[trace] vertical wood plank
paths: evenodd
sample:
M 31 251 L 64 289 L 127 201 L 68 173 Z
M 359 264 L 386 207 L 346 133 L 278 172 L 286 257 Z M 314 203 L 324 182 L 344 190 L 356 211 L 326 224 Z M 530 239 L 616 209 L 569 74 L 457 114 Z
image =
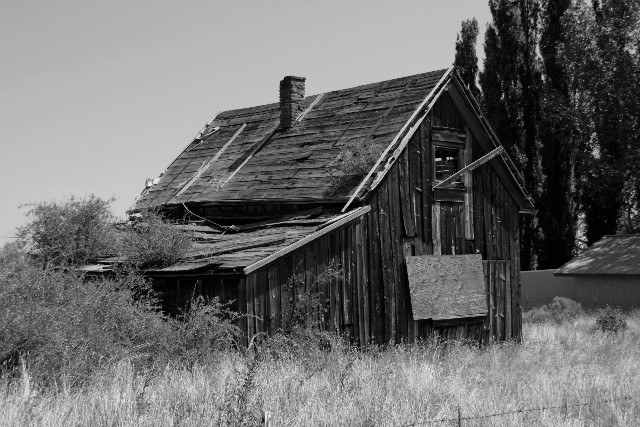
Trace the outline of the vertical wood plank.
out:
M 482 166 L 483 172 L 483 207 L 485 230 L 485 244 L 487 256 L 486 259 L 495 260 L 496 258 L 494 238 L 492 231 L 492 225 L 493 219 L 491 203 L 491 183 L 490 185 L 491 177 L 491 172 L 488 165 L 486 164 Z
M 433 255 L 442 255 L 441 232 L 441 226 L 440 222 L 441 214 L 441 202 L 434 202 L 433 205 L 432 221 L 433 251 Z
M 365 330 L 364 299 L 364 292 L 363 294 L 364 286 L 363 275 L 364 271 L 363 252 L 363 228 L 362 219 L 360 219 L 355 222 L 356 238 L 356 274 L 357 280 L 355 286 L 355 293 L 357 297 L 358 330 L 359 336 L 359 342 L 360 346 L 366 345 Z
M 350 291 L 351 289 L 350 285 L 351 277 L 351 263 L 350 259 L 351 253 L 350 237 L 349 232 L 349 227 L 346 227 L 340 230 L 340 240 L 342 263 L 344 274 L 342 282 L 342 297 L 343 309 L 342 316 L 344 320 L 343 327 L 344 325 L 345 330 L 349 329 L 352 322 L 351 317 L 351 307 L 350 303 L 351 297 Z
M 358 262 L 358 231 L 355 223 L 349 224 L 350 236 L 350 246 L 351 254 L 350 258 L 351 264 L 350 270 L 351 270 L 351 285 L 350 289 L 351 301 L 351 315 L 352 319 L 351 336 L 355 342 L 359 343 L 360 334 L 359 333 L 360 327 L 359 308 L 358 289 L 359 285 L 358 268 L 357 264 Z
M 401 337 L 406 337 L 407 331 L 405 317 L 406 316 L 405 307 L 404 287 L 402 283 L 402 272 L 404 268 L 404 259 L 401 240 L 402 232 L 402 222 L 400 209 L 399 180 L 399 169 L 397 163 L 389 172 L 389 187 L 390 221 L 392 249 L 393 266 L 395 289 L 396 321 L 396 343 L 400 342 Z
M 386 179 L 380 184 L 378 193 L 379 213 L 380 239 L 380 250 L 382 261 L 382 268 L 384 304 L 384 343 L 395 342 L 396 323 L 395 322 L 395 285 L 393 269 L 392 249 L 390 225 L 389 200 L 389 188 L 388 179 Z
M 372 320 L 372 335 L 376 344 L 384 344 L 384 300 L 382 272 L 381 270 L 382 264 L 380 253 L 380 237 L 378 197 L 376 193 L 371 200 L 371 210 L 368 218 L 369 240 L 369 260 L 370 304 L 371 308 L 370 312 L 370 316 Z
M 278 266 L 278 285 L 280 288 L 280 327 L 284 329 L 288 328 L 290 325 L 294 301 L 295 287 L 295 275 L 294 271 L 297 263 L 296 250 L 291 255 L 283 259 L 281 263 Z
M 425 123 L 422 123 L 419 129 L 410 140 L 409 149 L 409 163 L 410 185 L 412 216 L 414 218 L 416 231 L 415 236 L 421 241 L 423 238 L 422 197 L 422 175 L 421 154 L 421 145 L 420 140 L 422 136 L 422 129 Z
M 339 330 L 339 319 L 337 315 L 340 310 L 338 309 L 339 299 L 335 297 L 339 290 L 337 277 L 332 276 L 328 291 L 329 305 L 329 318 L 330 320 L 329 331 L 334 332 Z M 328 234 L 329 256 L 329 260 L 328 265 L 330 265 L 332 269 L 340 269 L 339 256 L 339 232 L 336 230 Z
M 520 225 L 520 218 L 516 209 L 514 209 L 513 218 L 514 220 L 512 226 L 512 234 L 514 241 L 511 246 L 512 248 L 512 266 L 514 279 L 513 285 L 515 293 L 515 300 L 517 303 L 516 311 L 514 317 L 516 336 L 517 341 L 520 342 L 522 338 L 522 311 L 520 302 L 521 300 L 520 254 L 520 239 L 519 235 Z
M 423 241 L 426 246 L 424 251 L 428 254 L 433 253 L 433 248 L 434 244 L 432 236 L 432 177 L 433 173 L 432 166 L 431 143 L 431 112 L 420 127 L 421 161 L 421 167 L 422 189 L 421 193 L 422 197 L 422 201 Z
M 398 160 L 399 178 L 399 189 L 402 220 L 405 235 L 409 237 L 414 237 L 416 233 L 415 229 L 411 199 L 409 163 L 409 145 L 402 152 Z
M 474 206 L 473 201 L 473 192 L 474 188 L 473 183 L 473 173 L 468 173 L 464 175 L 464 183 L 466 191 L 464 201 L 464 238 L 468 240 L 474 240 L 473 210 Z M 465 141 L 464 158 L 465 166 L 473 162 L 473 138 L 468 127 L 465 126 Z
M 278 279 L 278 262 L 274 262 L 268 266 L 267 273 L 269 304 L 268 303 L 269 311 L 269 333 L 272 334 L 276 333 L 281 327 L 281 314 L 280 316 L 281 298 L 280 291 L 281 285 Z
M 256 271 L 255 300 L 256 329 L 256 333 L 265 333 L 268 329 L 268 311 L 266 306 L 268 302 L 267 293 L 267 273 L 266 268 L 262 268 Z
M 238 305 L 239 309 L 237 310 L 240 315 L 238 322 L 239 327 L 241 332 L 241 345 L 245 347 L 249 344 L 247 338 L 248 334 L 247 313 L 246 306 L 247 308 L 246 295 L 246 278 L 247 277 L 243 276 L 238 280 L 237 285 Z
M 371 335 L 370 299 L 370 280 L 369 273 L 370 269 L 368 264 L 369 260 L 368 249 L 369 236 L 368 227 L 368 219 L 370 213 L 361 218 L 362 236 L 362 240 L 360 244 L 362 269 L 361 273 L 362 295 L 361 310 L 364 322 L 364 340 L 360 344 L 367 346 L 371 343 L 370 339 Z
M 328 248 L 328 236 L 324 235 L 316 240 L 316 252 L 315 256 L 317 268 L 317 288 L 318 301 L 321 307 L 321 311 L 319 314 L 321 318 L 319 319 L 324 330 L 328 330 L 330 322 L 329 302 L 329 295 L 330 279 L 327 274 L 328 274 L 327 269 L 329 249 Z
M 495 262 L 494 267 L 495 274 L 496 294 L 497 305 L 496 309 L 497 315 L 497 320 L 496 320 L 498 332 L 498 339 L 502 342 L 505 338 L 505 327 L 504 323 L 505 313 L 505 297 L 504 293 L 505 287 L 504 285 L 502 263 L 498 262 Z
M 256 272 L 253 272 L 247 275 L 246 285 L 247 293 L 246 307 L 248 328 L 248 339 L 250 343 L 253 339 L 256 331 L 255 307 L 254 303 L 255 295 Z

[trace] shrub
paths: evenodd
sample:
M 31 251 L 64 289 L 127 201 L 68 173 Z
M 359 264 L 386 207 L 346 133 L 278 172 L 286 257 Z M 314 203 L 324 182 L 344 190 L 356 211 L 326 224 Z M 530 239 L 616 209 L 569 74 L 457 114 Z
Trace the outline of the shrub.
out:
M 627 328 L 626 316 L 624 314 L 620 309 L 607 306 L 606 308 L 599 310 L 596 315 L 596 322 L 594 328 L 603 332 L 616 334 L 616 333 Z
M 18 240 L 38 262 L 45 266 L 49 265 L 56 266 L 85 263 L 89 260 L 98 256 L 114 252 L 116 241 L 113 226 L 113 216 L 110 210 L 110 203 L 114 200 L 105 200 L 92 195 L 85 198 L 78 198 L 72 197 L 67 201 L 62 203 L 52 202 L 42 202 L 29 205 L 31 209 L 26 214 L 30 220 L 26 225 L 17 229 Z
M 82 384 L 96 371 L 122 359 L 129 359 L 140 369 L 161 369 L 169 363 L 190 365 L 208 359 L 213 351 L 230 347 L 236 331 L 227 312 L 215 302 L 198 301 L 182 321 L 164 316 L 155 306 L 149 285 L 143 277 L 134 273 L 120 272 L 115 279 L 85 282 L 81 276 L 63 270 L 44 270 L 27 262 L 10 266 L 0 265 L 0 370 L 11 375 L 18 375 L 22 359 L 34 380 L 43 385 Z
M 337 158 L 333 161 L 332 165 L 337 174 L 332 176 L 332 187 L 338 190 L 365 176 L 371 170 L 381 153 L 381 149 L 372 144 L 367 144 L 361 139 L 356 142 L 349 143 L 342 147 L 340 153 Z
M 583 314 L 581 304 L 568 298 L 560 297 L 557 296 L 553 298 L 552 302 L 544 306 L 532 309 L 523 314 L 523 320 L 535 323 L 550 322 L 560 324 L 564 322 L 575 320 L 579 315 Z
M 181 340 L 180 344 L 183 349 L 183 361 L 190 365 L 207 359 L 211 354 L 237 346 L 241 331 L 237 324 L 239 315 L 229 309 L 228 305 L 220 303 L 218 297 L 208 300 L 201 296 L 197 296 L 190 301 L 188 310 L 184 312 L 178 324 Z
M 159 214 L 150 211 L 145 213 L 141 220 L 125 233 L 121 242 L 121 253 L 130 265 L 137 269 L 158 268 L 165 267 L 175 263 L 187 255 L 193 244 L 189 235 L 181 231 L 169 223 Z

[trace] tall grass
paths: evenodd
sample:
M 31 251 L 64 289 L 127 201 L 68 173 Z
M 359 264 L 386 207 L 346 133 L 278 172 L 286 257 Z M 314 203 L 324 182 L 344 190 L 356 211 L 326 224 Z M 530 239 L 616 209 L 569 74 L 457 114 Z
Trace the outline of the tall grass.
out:
M 465 420 L 463 425 L 640 425 L 640 316 L 632 315 L 628 320 L 629 327 L 617 335 L 594 331 L 595 317 L 583 314 L 571 321 L 559 324 L 548 322 L 525 324 L 523 344 L 495 344 L 483 349 L 458 344 L 445 346 L 433 343 L 356 351 L 336 340 L 330 347 L 310 346 L 303 350 L 283 351 L 264 344 L 243 355 L 233 351 L 222 352 L 215 361 L 196 364 L 190 367 L 169 364 L 160 373 L 137 370 L 131 360 L 123 359 L 108 366 L 81 388 L 42 388 L 29 378 L 28 365 L 17 381 L 3 380 L 0 386 L 0 424 L 5 425 L 257 425 L 264 410 L 271 411 L 278 425 L 403 425 L 443 418 L 457 418 L 459 407 L 463 417 L 474 417 L 528 408 L 559 406 L 564 408 L 506 415 L 490 418 Z M 578 407 L 572 405 L 627 396 L 634 398 Z

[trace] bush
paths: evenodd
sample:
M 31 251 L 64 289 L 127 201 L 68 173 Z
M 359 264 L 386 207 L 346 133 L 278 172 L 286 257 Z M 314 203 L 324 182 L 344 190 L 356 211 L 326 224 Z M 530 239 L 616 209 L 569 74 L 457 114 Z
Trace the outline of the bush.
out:
M 25 226 L 17 228 L 18 242 L 39 262 L 45 266 L 56 266 L 85 263 L 95 257 L 115 252 L 116 241 L 113 226 L 114 218 L 110 210 L 110 203 L 114 200 L 105 200 L 92 195 L 85 198 L 78 198 L 72 197 L 64 203 L 50 202 L 42 202 L 30 205 L 31 209 L 26 214 L 30 220 Z
M 152 212 L 146 212 L 141 220 L 125 233 L 121 243 L 121 254 L 126 258 L 126 262 L 137 269 L 160 268 L 172 265 L 187 255 L 192 247 L 193 243 L 189 235 L 181 231 L 169 223 L 159 214 Z
M 217 303 L 208 304 L 202 301 L 182 321 L 167 317 L 157 310 L 148 284 L 143 277 L 133 273 L 122 272 L 114 279 L 85 282 L 82 277 L 67 271 L 45 270 L 26 262 L 0 266 L 0 370 L 11 375 L 19 375 L 19 365 L 23 361 L 34 380 L 44 385 L 82 384 L 97 370 L 124 359 L 130 359 L 140 369 L 161 369 L 169 363 L 193 365 L 210 357 L 215 350 L 228 348 L 234 337 L 235 328 Z
M 333 161 L 332 166 L 338 174 L 332 176 L 332 187 L 338 191 L 360 179 L 366 176 L 378 159 L 382 151 L 378 148 L 371 144 L 367 144 L 363 141 L 358 141 L 354 143 L 349 143 L 342 147 L 340 153 L 337 158 Z
M 606 308 L 597 311 L 596 316 L 596 321 L 594 329 L 607 333 L 617 334 L 618 332 L 627 328 L 626 316 L 624 314 L 620 309 L 607 306 Z
M 579 316 L 583 314 L 581 304 L 568 298 L 560 297 L 555 296 L 551 303 L 538 308 L 531 309 L 523 314 L 523 320 L 534 323 L 551 322 L 558 324 L 574 320 Z

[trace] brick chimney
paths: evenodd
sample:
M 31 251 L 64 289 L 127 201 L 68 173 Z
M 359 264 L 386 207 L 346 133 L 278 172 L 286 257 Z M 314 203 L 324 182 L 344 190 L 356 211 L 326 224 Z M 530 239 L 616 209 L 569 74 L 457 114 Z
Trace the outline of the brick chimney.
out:
M 287 129 L 293 126 L 297 117 L 304 111 L 305 85 L 305 77 L 287 76 L 280 83 L 280 129 Z

